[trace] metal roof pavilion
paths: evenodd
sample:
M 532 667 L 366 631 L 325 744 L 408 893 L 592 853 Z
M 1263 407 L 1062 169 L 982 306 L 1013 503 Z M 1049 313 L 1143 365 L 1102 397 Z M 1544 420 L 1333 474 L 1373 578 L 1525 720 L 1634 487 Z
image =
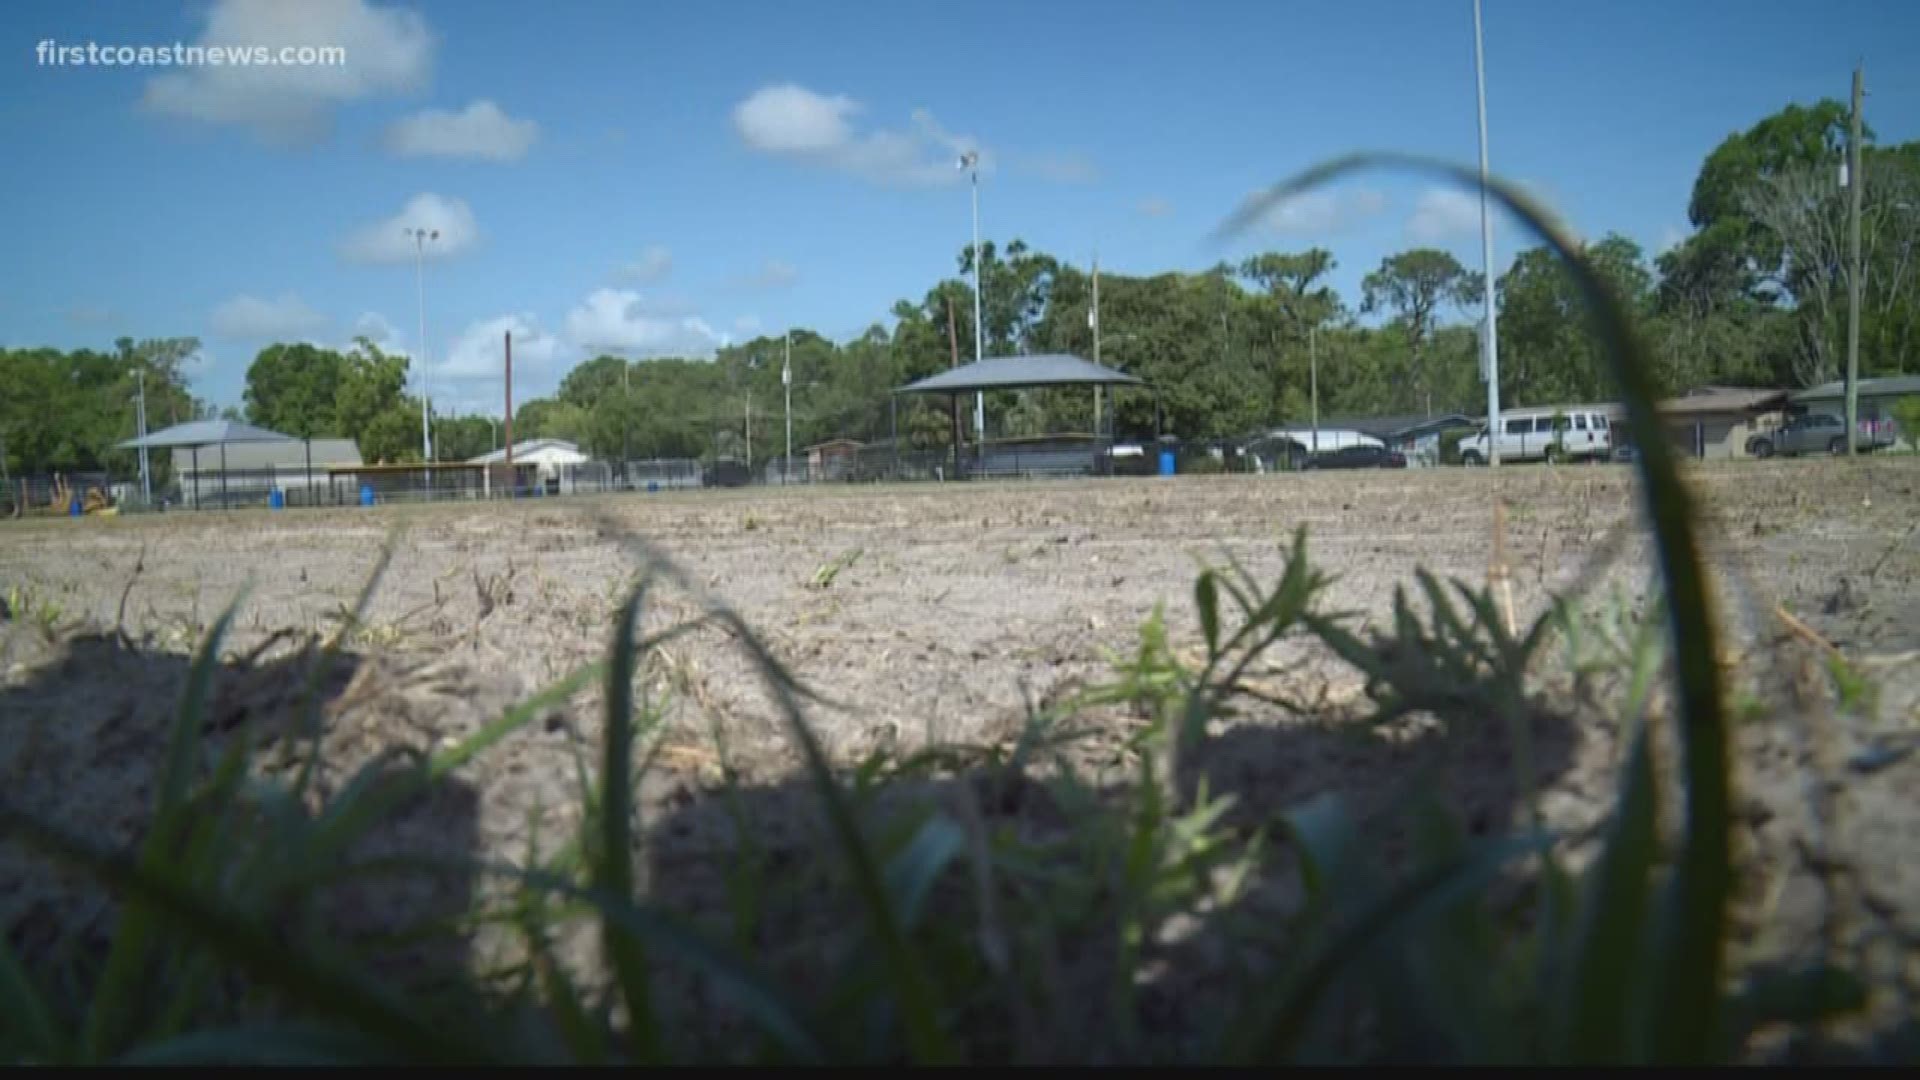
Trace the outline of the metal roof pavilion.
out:
M 1145 385 L 1141 379 L 1069 354 L 1042 354 L 1027 356 L 992 358 L 959 366 L 896 389 L 894 393 L 936 393 L 953 394 L 980 391 L 1065 386 Z
M 186 422 L 116 444 L 121 449 L 187 448 L 192 451 L 193 467 L 192 505 L 198 509 L 198 451 L 202 446 L 219 445 L 221 453 L 221 504 L 226 507 L 226 471 L 225 448 L 228 443 L 292 442 L 297 441 L 290 436 L 237 421 L 222 419 L 212 419 Z
M 229 443 L 242 443 L 294 441 L 293 437 L 237 421 L 222 419 L 212 419 L 187 422 L 150 433 L 143 438 L 132 439 L 116 444 L 118 449 L 161 448 L 192 448 Z

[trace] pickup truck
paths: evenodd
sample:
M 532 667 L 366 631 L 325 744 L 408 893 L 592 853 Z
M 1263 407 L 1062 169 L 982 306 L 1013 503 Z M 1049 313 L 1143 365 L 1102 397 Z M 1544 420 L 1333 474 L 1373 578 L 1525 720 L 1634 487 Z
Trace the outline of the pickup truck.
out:
M 1750 438 L 1746 445 L 1747 453 L 1759 459 L 1776 455 L 1789 456 L 1812 453 L 1844 454 L 1846 450 L 1845 419 L 1828 413 L 1810 413 L 1794 417 L 1778 429 Z M 1891 447 L 1894 442 L 1894 424 L 1887 420 L 1860 419 L 1855 444 L 1858 451 L 1864 452 Z

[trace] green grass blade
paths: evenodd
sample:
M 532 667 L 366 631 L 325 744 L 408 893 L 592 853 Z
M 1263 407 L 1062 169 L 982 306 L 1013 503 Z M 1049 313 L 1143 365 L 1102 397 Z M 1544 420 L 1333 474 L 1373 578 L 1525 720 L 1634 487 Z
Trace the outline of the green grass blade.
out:
M 480 1032 L 449 1032 L 413 1013 L 406 1003 L 369 979 L 289 944 L 280 933 L 262 926 L 222 899 L 195 893 L 145 865 L 99 851 L 90 844 L 24 814 L 0 809 L 0 832 L 15 833 L 35 847 L 82 870 L 113 891 L 141 905 L 155 922 L 185 936 L 237 969 L 316 1013 L 352 1024 L 412 1061 L 452 1063 L 489 1056 Z
M 1342 876 L 1354 853 L 1358 837 L 1358 826 L 1344 801 L 1337 795 L 1325 794 L 1286 814 L 1283 820 L 1284 828 L 1298 850 L 1303 885 L 1310 899 L 1316 903 L 1328 902 L 1332 887 Z
M 10 1064 L 61 1063 L 64 1039 L 47 1003 L 4 937 L 0 937 L 0 1015 L 5 1018 L 4 1036 L 0 1036 L 0 1047 L 5 1050 Z
M 1196 603 L 1200 623 L 1210 660 L 1218 656 L 1220 631 L 1218 591 L 1215 574 L 1209 570 L 1200 574 L 1195 585 Z
M 750 1016 L 771 1039 L 798 1063 L 821 1063 L 826 1059 L 821 1042 L 801 1018 L 803 1013 L 767 972 L 666 911 L 636 903 L 632 898 L 611 893 L 597 887 L 583 887 L 550 872 L 494 864 L 480 867 L 487 873 L 513 878 L 537 888 L 589 906 L 604 922 L 618 926 L 625 935 L 683 963 L 710 980 L 717 994 Z
M 593 1065 L 604 1063 L 606 1056 L 605 1034 L 589 1015 L 571 979 L 543 943 L 534 961 L 544 998 L 563 1039 L 574 1056 L 574 1064 Z
M 298 705 L 307 747 L 293 790 L 297 800 L 303 800 L 318 764 L 321 742 L 324 733 L 321 717 L 320 687 L 337 659 L 351 630 L 359 625 L 390 563 L 398 534 L 391 531 L 383 542 L 375 564 L 358 594 L 345 623 L 323 649 L 321 655 L 307 672 Z
M 1582 243 L 1531 199 L 1506 181 L 1487 179 L 1483 189 L 1560 255 L 1584 300 L 1613 377 L 1636 454 L 1643 503 L 1653 528 L 1654 543 L 1664 582 L 1682 739 L 1687 816 L 1684 844 L 1672 889 L 1673 949 L 1660 955 L 1655 1058 L 1676 1063 L 1705 1061 L 1713 1054 L 1717 1013 L 1721 1007 L 1726 929 L 1731 888 L 1729 751 L 1723 688 L 1718 669 L 1718 635 L 1708 599 L 1691 495 L 1681 480 L 1677 455 L 1659 411 L 1653 364 L 1623 305 L 1582 252 Z M 1277 204 L 1336 178 L 1373 168 L 1401 168 L 1438 174 L 1468 190 L 1482 190 L 1483 180 L 1470 168 L 1408 154 L 1372 153 L 1345 156 L 1308 170 L 1246 201 L 1216 232 L 1216 240 L 1246 232 Z
M 548 709 L 562 704 L 603 674 L 606 664 L 597 660 L 579 668 L 513 706 L 499 717 L 453 746 L 436 752 L 417 770 L 387 777 L 374 770 L 364 770 L 329 805 L 316 824 L 305 857 L 312 862 L 328 863 L 344 854 L 365 832 L 405 802 L 543 714 Z
M 587 664 L 510 708 L 498 718 L 469 735 L 456 745 L 437 752 L 428 760 L 428 780 L 440 780 L 537 718 L 548 709 L 561 704 L 607 672 L 607 665 L 601 661 Z
M 204 639 L 191 664 L 171 729 L 161 768 L 153 816 L 139 856 L 142 867 L 157 873 L 165 868 L 183 825 L 181 811 L 198 768 L 200 738 L 221 644 L 241 603 L 238 597 L 222 613 Z M 81 1060 L 96 1061 L 107 1054 L 138 1010 L 136 978 L 148 961 L 154 926 L 152 916 L 138 902 L 124 902 L 105 968 L 92 996 L 82 1037 Z
M 875 854 L 861 831 L 843 791 L 833 774 L 831 764 L 799 705 L 804 690 L 740 616 L 725 605 L 713 603 L 713 617 L 733 632 L 762 676 L 800 750 L 810 779 L 819 797 L 835 841 L 847 863 L 894 992 L 895 1003 L 905 1027 L 909 1052 L 922 1063 L 950 1063 L 959 1061 L 959 1048 L 945 1026 L 937 996 L 926 966 L 907 937 L 888 896 Z M 645 559 L 681 587 L 698 594 L 699 586 L 643 539 L 627 535 L 624 542 L 639 549 Z M 617 531 L 618 526 L 609 522 L 603 527 Z
M 1543 837 L 1525 833 L 1482 843 L 1461 857 L 1433 864 L 1403 882 L 1346 922 L 1332 942 L 1318 951 L 1310 963 L 1280 992 L 1252 1005 L 1232 1045 L 1233 1058 L 1241 1063 L 1276 1062 L 1290 1056 L 1328 992 L 1349 972 L 1377 953 L 1398 949 L 1429 915 L 1448 909 L 1466 895 L 1483 887 L 1514 858 L 1539 853 L 1547 845 Z
M 607 663 L 605 736 L 601 775 L 602 805 L 596 821 L 599 837 L 592 859 L 591 880 L 598 891 L 630 902 L 634 895 L 632 838 L 633 796 L 633 682 L 635 663 L 635 626 L 648 586 L 643 579 L 619 609 L 612 650 Z M 661 1059 L 659 1029 L 650 991 L 650 972 L 644 944 L 626 925 L 602 912 L 601 928 L 603 947 L 607 950 L 628 1011 L 631 1038 L 640 1060 L 651 1062 Z
M 1657 803 L 1645 729 L 1637 734 L 1627 762 L 1620 798 L 1608 840 L 1589 876 L 1570 957 L 1553 1002 L 1556 1011 L 1552 1056 L 1561 1064 L 1622 1064 L 1646 1050 L 1645 1040 L 1632 1030 L 1636 970 L 1644 962 L 1650 901 L 1649 878 L 1656 856 Z
M 886 876 L 889 893 L 904 924 L 909 928 L 918 924 L 926 900 L 939 876 L 964 849 L 964 835 L 959 827 L 946 817 L 935 815 L 917 829 L 912 839 L 886 867 Z

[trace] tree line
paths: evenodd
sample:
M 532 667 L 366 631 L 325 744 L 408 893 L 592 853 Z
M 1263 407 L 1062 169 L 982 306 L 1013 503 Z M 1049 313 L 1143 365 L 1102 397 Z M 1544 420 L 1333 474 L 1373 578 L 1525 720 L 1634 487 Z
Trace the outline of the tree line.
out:
M 1106 424 L 1120 437 L 1229 438 L 1306 418 L 1316 383 L 1321 417 L 1482 411 L 1478 309 L 1486 282 L 1447 252 L 1426 247 L 1390 255 L 1363 276 L 1359 297 L 1342 297 L 1329 283 L 1337 255 L 1321 248 L 1267 252 L 1198 272 L 1100 276 L 1100 360 L 1156 388 L 1111 394 Z M 1843 104 L 1793 105 L 1726 139 L 1705 158 L 1689 199 L 1690 235 L 1654 258 L 1628 237 L 1608 233 L 1583 250 L 1617 298 L 1637 315 L 1668 393 L 1708 384 L 1802 387 L 1842 373 L 1847 312 L 1847 194 L 1840 174 L 1848 117 Z M 710 359 L 593 357 L 568 372 L 556 392 L 516 408 L 513 436 L 568 438 L 600 457 L 735 457 L 766 458 L 784 449 L 782 365 L 790 347 L 795 448 L 837 437 L 941 448 L 953 430 L 945 399 L 895 398 L 892 389 L 973 357 L 973 250 L 961 250 L 952 275 L 891 309 L 892 321 L 840 343 L 807 329 L 727 346 Z M 194 341 L 120 342 L 115 352 L 0 351 L 0 436 L 13 471 L 131 467 L 131 458 L 106 448 L 131 434 L 130 372 L 146 372 L 153 426 L 204 413 L 178 371 Z M 420 457 L 419 400 L 407 394 L 408 362 L 362 339 L 343 352 L 305 344 L 272 344 L 247 371 L 244 417 L 288 434 L 355 438 L 366 461 L 411 461 Z M 1495 282 L 1502 403 L 1518 406 L 1604 400 L 1612 395 L 1601 352 L 1570 274 L 1552 250 L 1526 248 Z M 1915 257 L 1920 235 L 1920 142 L 1880 148 L 1869 133 L 1863 161 L 1862 375 L 1913 372 L 1920 306 Z M 1089 271 L 1017 241 L 980 246 L 985 354 L 1094 353 Z M 1092 396 L 1080 390 L 988 394 L 989 432 L 1007 437 L 1093 429 Z M 435 457 L 458 461 L 491 450 L 505 433 L 486 417 L 433 417 Z

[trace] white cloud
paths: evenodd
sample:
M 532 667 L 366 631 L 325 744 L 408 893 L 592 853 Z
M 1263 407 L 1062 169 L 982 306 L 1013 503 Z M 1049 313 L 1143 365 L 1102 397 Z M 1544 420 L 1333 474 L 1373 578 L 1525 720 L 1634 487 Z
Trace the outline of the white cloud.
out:
M 240 126 L 273 143 L 308 143 L 328 134 L 336 107 L 377 95 L 411 92 L 427 84 L 436 40 L 417 11 L 372 5 L 365 0 L 304 0 L 295 4 L 268 0 L 215 0 L 206 16 L 205 27 L 191 45 L 278 49 L 287 47 L 344 49 L 344 63 L 288 64 L 250 62 L 257 53 L 240 53 L 248 62 L 197 65 L 155 76 L 147 82 L 142 102 L 150 110 L 209 123 Z
M 227 338 L 254 339 L 301 339 L 325 325 L 326 319 L 290 292 L 275 298 L 263 299 L 248 295 L 236 296 L 218 305 L 210 315 L 210 326 L 214 333 Z
M 637 259 L 617 267 L 614 276 L 616 280 L 631 284 L 655 284 L 666 279 L 671 274 L 673 262 L 670 248 L 656 244 L 645 248 Z
M 1477 234 L 1480 226 L 1480 203 L 1477 195 L 1455 188 L 1430 188 L 1420 196 L 1406 227 L 1407 236 L 1416 242 L 1439 243 Z
M 1362 188 L 1308 192 L 1286 200 L 1270 208 L 1262 217 L 1262 224 L 1272 232 L 1303 236 L 1322 235 L 1341 231 L 1384 212 L 1386 198 L 1378 191 Z
M 568 340 L 587 354 L 611 349 L 631 356 L 709 356 L 721 339 L 703 319 L 691 315 L 669 316 L 652 311 L 641 295 L 636 291 L 602 288 L 592 293 L 567 313 L 563 329 Z
M 1153 217 L 1163 217 L 1171 214 L 1173 207 L 1167 200 L 1157 197 L 1150 197 L 1139 202 L 1136 207 L 1137 211 L 1144 216 Z
M 430 259 L 450 257 L 469 249 L 479 240 L 479 230 L 471 210 L 463 200 L 424 193 L 412 197 L 397 215 L 357 229 L 341 246 L 341 254 L 351 261 L 369 263 L 397 263 L 415 259 L 416 243 L 405 231 L 410 228 L 438 231 L 439 237 L 425 244 L 425 256 Z
M 462 158 L 500 162 L 515 161 L 524 156 L 538 138 L 538 125 L 530 120 L 513 120 L 491 100 L 476 100 L 459 113 L 443 110 L 426 110 L 395 122 L 385 132 L 385 145 L 389 152 L 398 156 Z
M 562 360 L 572 355 L 563 342 L 540 328 L 531 314 L 511 314 L 471 323 L 441 358 L 428 361 L 433 378 L 459 381 L 504 380 L 505 334 L 511 332 L 516 381 L 519 386 L 523 368 L 532 376 L 531 385 L 540 385 L 542 376 L 551 375 Z M 438 399 L 441 393 L 430 386 L 429 390 Z
M 736 106 L 733 116 L 736 129 L 749 146 L 764 152 L 779 154 L 833 153 L 840 150 L 855 140 L 847 118 L 861 107 L 845 95 L 827 96 L 790 84 L 762 88 Z
M 947 132 L 927 110 L 914 110 L 908 128 L 859 130 L 854 122 L 864 106 L 845 95 L 825 95 L 791 83 L 761 88 L 734 107 L 732 119 L 735 131 L 750 149 L 856 175 L 873 183 L 890 186 L 933 186 L 957 183 L 964 177 L 955 164 L 966 150 L 979 150 L 983 172 L 991 166 L 991 158 L 976 139 Z
M 411 358 L 414 354 L 409 341 L 402 331 L 380 313 L 368 311 L 361 314 L 355 321 L 349 339 L 338 346 L 337 350 L 343 353 L 353 350 L 355 344 L 354 338 L 365 337 L 385 354 Z
M 364 336 L 384 349 L 388 344 L 397 344 L 399 340 L 399 332 L 385 316 L 379 313 L 369 311 L 361 314 L 356 320 L 354 326 L 355 336 Z
M 734 288 L 746 291 L 768 291 L 789 288 L 797 282 L 799 275 L 797 269 L 793 265 L 777 259 L 769 259 L 757 270 L 734 279 L 732 283 Z

